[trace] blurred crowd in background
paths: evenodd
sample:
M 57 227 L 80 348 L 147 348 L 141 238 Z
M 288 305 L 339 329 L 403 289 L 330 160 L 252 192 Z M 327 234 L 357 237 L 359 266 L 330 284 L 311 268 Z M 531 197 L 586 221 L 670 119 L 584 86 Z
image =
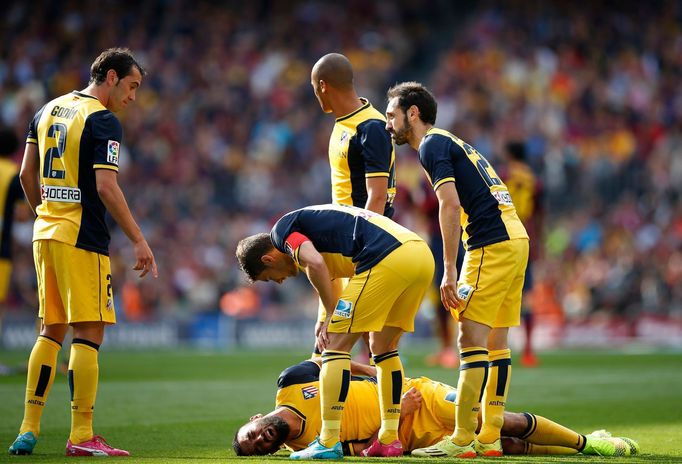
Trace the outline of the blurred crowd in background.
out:
M 119 115 L 125 130 L 119 181 L 158 261 L 159 279 L 138 279 L 132 268 L 132 249 L 121 231 L 112 227 L 112 265 L 119 312 L 124 320 L 145 321 L 220 310 L 237 317 L 261 317 L 268 320 L 314 314 L 317 303 L 307 283 L 246 285 L 233 255 L 237 240 L 248 234 L 267 231 L 281 214 L 303 206 L 331 201 L 327 148 L 334 117 L 322 113 L 310 86 L 310 69 L 319 57 L 334 50 L 346 54 L 354 66 L 357 90 L 383 112 L 387 87 L 401 80 L 421 80 L 435 93 L 439 106 L 437 125 L 468 141 L 500 169 L 504 169 L 503 148 L 510 140 L 522 141 L 542 187 L 542 227 L 533 240 L 536 285 L 531 300 L 534 311 L 563 321 L 603 315 L 629 318 L 644 313 L 682 318 L 682 8 L 681 2 L 456 2 L 270 1 L 230 2 L 180 1 L 9 1 L 0 22 L 0 122 L 24 138 L 30 118 L 50 98 L 87 86 L 90 63 L 105 47 L 129 46 L 148 72 L 135 104 Z M 429 194 L 415 152 L 401 146 L 398 155 L 396 220 L 425 234 L 430 233 L 428 214 L 421 208 Z M 9 311 L 34 313 L 37 303 L 30 243 L 32 218 L 25 208 L 15 224 L 15 255 Z M 20 162 L 24 144 L 13 157 Z

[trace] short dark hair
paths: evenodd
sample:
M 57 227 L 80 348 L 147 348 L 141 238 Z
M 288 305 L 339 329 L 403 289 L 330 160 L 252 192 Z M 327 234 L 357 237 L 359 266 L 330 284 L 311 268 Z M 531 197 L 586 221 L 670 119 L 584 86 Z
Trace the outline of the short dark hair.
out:
M 131 73 L 132 68 L 135 67 L 139 70 L 142 76 L 146 75 L 146 71 L 142 67 L 135 59 L 131 51 L 127 48 L 109 48 L 100 54 L 91 65 L 90 74 L 90 84 L 102 84 L 106 79 L 107 72 L 112 69 L 116 72 L 119 79 L 122 79 Z
M 526 148 L 523 142 L 517 141 L 511 141 L 506 144 L 506 150 L 512 159 L 519 161 L 526 161 Z
M 267 253 L 274 248 L 268 233 L 260 233 L 244 238 L 238 243 L 236 251 L 236 256 L 239 262 L 240 267 L 247 275 L 251 281 L 255 281 L 258 276 L 264 271 L 265 265 L 261 258 Z
M 19 140 L 16 134 L 12 129 L 5 127 L 0 127 L 0 156 L 9 156 L 13 154 L 18 149 L 19 145 Z
M 437 108 L 437 103 L 434 97 L 428 89 L 420 83 L 416 82 L 404 82 L 395 85 L 388 90 L 387 95 L 388 100 L 398 96 L 398 106 L 405 112 L 412 106 L 418 106 L 420 119 L 425 123 L 434 125 L 436 120 Z
M 232 444 L 233 449 L 237 457 L 238 456 L 243 456 L 245 455 L 242 449 L 237 437 L 238 437 L 239 429 L 237 429 L 234 436 Z

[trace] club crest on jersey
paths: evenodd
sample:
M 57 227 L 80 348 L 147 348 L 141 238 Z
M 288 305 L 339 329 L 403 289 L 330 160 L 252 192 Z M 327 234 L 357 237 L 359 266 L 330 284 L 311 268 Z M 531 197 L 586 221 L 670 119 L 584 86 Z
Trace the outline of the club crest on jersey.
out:
M 343 318 L 350 318 L 353 308 L 353 304 L 352 302 L 340 299 L 337 304 L 334 312 L 334 316 L 337 316 Z
M 314 398 L 319 392 L 318 388 L 313 385 L 309 385 L 311 386 L 304 387 L 301 389 L 304 399 L 306 400 Z
M 469 285 L 465 284 L 463 284 L 458 287 L 457 291 L 457 295 L 460 300 L 464 301 L 468 301 L 473 291 L 473 287 Z
M 120 143 L 114 140 L 108 140 L 107 147 L 107 162 L 118 166 L 119 155 Z

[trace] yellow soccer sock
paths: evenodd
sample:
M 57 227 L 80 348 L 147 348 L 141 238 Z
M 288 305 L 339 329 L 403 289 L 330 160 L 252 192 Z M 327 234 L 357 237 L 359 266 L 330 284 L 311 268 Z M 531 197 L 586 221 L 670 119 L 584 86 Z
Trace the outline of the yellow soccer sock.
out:
M 323 446 L 332 447 L 339 441 L 340 437 L 341 420 L 347 395 L 350 387 L 350 376 L 351 357 L 349 352 L 324 350 L 322 354 L 322 366 L 320 374 L 320 387 L 322 426 L 319 437 L 319 441 Z
M 483 347 L 469 347 L 461 350 L 460 354 L 459 381 L 458 379 L 455 413 L 456 426 L 451 438 L 454 443 L 460 446 L 468 445 L 474 438 L 478 423 L 478 415 L 488 373 L 488 350 Z
M 526 449 L 524 454 L 531 455 L 573 455 L 578 453 L 578 451 L 574 449 L 565 447 L 557 446 L 553 446 L 541 445 L 533 444 L 526 442 Z
M 38 437 L 40 431 L 40 421 L 44 406 L 55 377 L 58 353 L 61 348 L 61 344 L 46 336 L 39 336 L 33 348 L 29 358 L 23 420 L 20 429 L 20 433 L 31 431 Z
M 89 440 L 93 437 L 92 419 L 98 384 L 98 353 L 99 345 L 84 339 L 74 338 L 72 342 L 68 373 L 69 385 L 71 393 L 71 430 L 69 438 L 74 445 Z
M 576 451 L 580 451 L 584 448 L 586 441 L 585 436 L 543 417 L 528 413 L 524 413 L 528 423 L 528 426 L 520 438 L 530 443 L 540 445 L 551 445 L 570 448 Z
M 400 416 L 403 381 L 404 374 L 402 365 L 397 349 L 383 354 L 374 356 L 374 360 L 377 370 L 377 377 L 379 392 L 379 398 L 381 417 L 381 426 L 378 436 L 379 441 L 384 444 L 389 444 L 398 439 L 398 429 Z
M 500 433 L 504 420 L 504 413 L 511 375 L 511 352 L 508 348 L 503 350 L 494 350 L 489 352 L 489 363 L 488 376 L 482 403 L 482 426 L 477 438 L 479 442 L 488 444 L 494 442 L 500 438 Z

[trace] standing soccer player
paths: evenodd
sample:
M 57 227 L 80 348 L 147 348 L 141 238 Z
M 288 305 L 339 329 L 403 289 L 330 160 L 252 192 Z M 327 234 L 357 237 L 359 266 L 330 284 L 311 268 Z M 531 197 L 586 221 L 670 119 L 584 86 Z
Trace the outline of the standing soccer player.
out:
M 537 258 L 539 250 L 537 244 L 541 243 L 542 225 L 542 210 L 540 200 L 542 189 L 541 185 L 527 161 L 525 143 L 518 141 L 511 141 L 506 144 L 504 152 L 507 162 L 501 176 L 508 188 L 518 215 L 531 238 L 529 260 L 526 270 L 523 292 L 526 296 L 530 293 L 533 287 L 533 260 Z M 524 367 L 534 367 L 538 365 L 538 360 L 533 349 L 532 336 L 534 328 L 533 310 L 528 306 L 526 298 L 523 298 L 521 312 L 524 328 L 524 345 L 521 363 Z
M 40 307 L 41 331 L 29 359 L 24 416 L 18 436 L 9 449 L 10 454 L 31 454 L 40 432 L 40 418 L 54 379 L 58 352 L 69 326 L 74 328 L 67 376 L 71 394 L 71 430 L 66 446 L 66 456 L 128 456 L 129 452 L 109 446 L 102 437 L 93 433 L 92 421 L 98 382 L 98 351 L 103 339 L 105 325 L 116 323 L 108 249 L 110 236 L 105 220 L 105 211 L 109 212 L 133 244 L 136 261 L 133 269 L 141 271 L 140 278 L 150 272 L 157 278 L 157 268 L 153 254 L 131 213 L 117 180 L 122 128 L 114 114 L 134 101 L 145 72 L 128 49 L 112 48 L 101 53 L 91 66 L 91 78 L 87 88 L 58 97 L 41 108 L 30 123 L 20 177 L 28 201 L 36 216 L 33 241 Z
M 394 212 L 393 203 L 396 192 L 395 165 L 395 152 L 391 138 L 385 127 L 385 116 L 373 107 L 367 99 L 359 97 L 355 89 L 352 65 L 346 56 L 336 53 L 329 53 L 318 59 L 311 72 L 311 85 L 323 112 L 333 114 L 336 119 L 329 143 L 329 160 L 331 171 L 332 203 L 360 207 L 391 218 Z M 316 329 L 316 336 L 325 318 L 324 306 L 320 301 Z M 348 279 L 339 279 L 334 282 L 334 290 L 338 295 Z M 319 355 L 320 351 L 316 345 L 314 355 Z M 365 337 L 364 346 L 368 351 L 368 341 Z
M 239 242 L 236 253 L 242 269 L 252 280 L 283 282 L 303 268 L 324 304 L 327 315 L 318 337 L 318 346 L 323 349 L 320 385 L 322 425 L 319 437 L 307 448 L 291 455 L 291 459 L 337 459 L 343 457 L 340 439 L 343 413 L 350 382 L 350 350 L 362 333 L 370 333 L 370 342 L 377 370 L 380 404 L 381 426 L 377 439 L 362 454 L 366 456 L 402 456 L 403 449 L 398 437 L 400 406 L 404 374 L 397 347 L 402 332 L 414 330 L 414 319 L 424 294 L 432 279 L 434 267 L 433 257 L 427 245 L 418 235 L 383 216 L 360 208 L 332 205 L 317 205 L 290 212 L 278 220 L 269 235 L 264 233 L 248 237 Z M 339 297 L 333 293 L 331 279 L 351 278 Z
M 470 458 L 477 456 L 502 456 L 500 432 L 511 373 L 511 355 L 508 344 L 508 328 L 519 325 L 521 298 L 529 245 L 528 236 L 517 214 L 506 187 L 484 157 L 468 144 L 446 131 L 435 128 L 437 105 L 433 96 L 423 85 L 407 81 L 388 90 L 387 127 L 397 145 L 407 143 L 419 152 L 420 161 L 435 191 L 439 204 L 439 221 L 443 240 L 444 274 L 441 284 L 441 298 L 444 305 L 459 322 L 460 375 L 457 388 L 456 427 L 452 436 L 431 447 L 414 451 L 414 455 Z M 461 228 L 465 252 L 462 273 L 458 280 L 456 262 Z M 482 403 L 482 429 L 476 436 L 477 415 Z

